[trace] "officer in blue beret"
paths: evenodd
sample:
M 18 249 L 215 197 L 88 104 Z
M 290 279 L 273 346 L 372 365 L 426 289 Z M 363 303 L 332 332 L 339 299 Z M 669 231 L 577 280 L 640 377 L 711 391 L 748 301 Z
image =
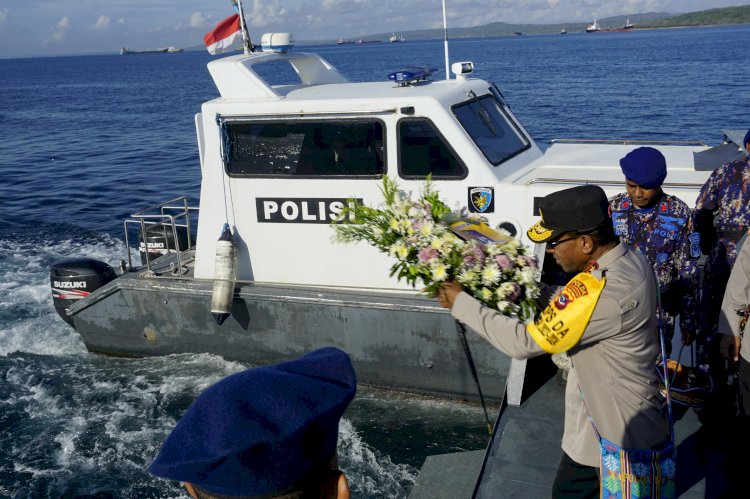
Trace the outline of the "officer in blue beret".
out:
M 682 339 L 682 344 L 691 344 L 700 328 L 698 312 L 699 284 L 698 260 L 701 254 L 699 235 L 693 228 L 691 208 L 677 197 L 664 193 L 661 187 L 667 175 L 666 158 L 654 147 L 639 147 L 630 152 L 620 160 L 620 166 L 625 177 L 626 191 L 613 197 L 610 202 L 615 232 L 624 243 L 634 247 L 644 254 L 654 270 L 660 289 L 661 304 L 657 312 L 669 349 L 674 332 L 675 316 L 679 314 Z
M 346 477 L 338 470 L 336 450 L 340 418 L 357 391 L 355 374 L 348 355 L 335 348 L 329 347 L 317 350 L 295 360 L 269 366 L 254 368 L 224 378 L 204 391 L 190 406 L 165 441 L 157 457 L 148 469 L 153 475 L 182 482 L 192 497 L 200 499 L 250 497 L 301 499 L 314 498 L 350 498 Z

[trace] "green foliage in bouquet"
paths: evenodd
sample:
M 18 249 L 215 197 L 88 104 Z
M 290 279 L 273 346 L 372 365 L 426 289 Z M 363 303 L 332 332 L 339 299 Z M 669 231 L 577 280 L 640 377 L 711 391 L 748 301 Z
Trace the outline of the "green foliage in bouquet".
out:
M 524 320 L 534 316 L 537 310 L 539 272 L 535 258 L 526 254 L 526 250 L 516 238 L 497 244 L 483 244 L 472 240 L 466 241 L 457 236 L 443 220 L 457 218 L 440 198 L 429 178 L 416 201 L 401 191 L 394 180 L 384 177 L 381 189 L 384 199 L 382 207 L 376 208 L 350 203 L 341 215 L 340 222 L 333 225 L 336 241 L 346 243 L 364 241 L 395 258 L 396 262 L 392 265 L 390 275 L 405 281 L 416 288 L 421 281 L 425 293 L 435 295 L 442 282 L 453 280 L 459 282 L 465 290 L 487 305 L 505 314 Z

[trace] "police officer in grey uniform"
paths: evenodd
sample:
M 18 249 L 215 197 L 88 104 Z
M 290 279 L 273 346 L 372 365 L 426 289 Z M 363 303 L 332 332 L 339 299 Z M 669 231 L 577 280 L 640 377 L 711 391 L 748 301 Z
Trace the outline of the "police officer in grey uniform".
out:
M 660 449 L 669 441 L 669 425 L 662 408 L 654 366 L 660 351 L 656 325 L 656 282 L 651 267 L 644 257 L 619 241 L 613 230 L 607 197 L 601 188 L 590 184 L 556 192 L 543 198 L 539 204 L 542 220 L 527 232 L 534 242 L 547 242 L 547 255 L 553 257 L 565 272 L 590 272 L 599 279 L 605 276 L 606 282 L 579 342 L 568 351 L 572 365 L 566 384 L 564 433 L 562 443 L 563 454 L 553 488 L 553 497 L 598 497 L 600 486 L 599 472 L 600 446 L 589 419 L 590 415 L 600 434 L 624 448 Z M 522 322 L 486 307 L 462 290 L 459 284 L 453 282 L 442 285 L 438 297 L 441 305 L 452 310 L 453 316 L 470 327 L 500 350 L 515 358 L 526 358 L 545 354 L 544 350 L 531 336 Z
M 731 438 L 732 445 L 724 467 L 729 487 L 723 497 L 747 497 L 747 486 L 745 476 L 747 469 L 747 450 L 750 445 L 750 337 L 743 337 L 750 310 L 750 243 L 747 242 L 749 231 L 737 245 L 737 256 L 728 281 L 722 303 L 718 327 L 721 354 L 732 364 L 731 372 L 735 372 L 737 376 L 737 396 L 739 404 L 739 417 L 734 419 L 732 412 L 717 422 L 722 436 Z
M 723 335 L 720 346 L 722 355 L 731 362 L 738 363 L 738 380 L 740 411 L 743 416 L 750 417 L 750 338 L 743 339 L 743 331 L 746 327 L 750 302 L 750 246 L 745 235 L 745 239 L 739 247 L 736 260 L 730 276 L 722 302 L 718 331 Z M 750 431 L 749 427 L 746 431 Z

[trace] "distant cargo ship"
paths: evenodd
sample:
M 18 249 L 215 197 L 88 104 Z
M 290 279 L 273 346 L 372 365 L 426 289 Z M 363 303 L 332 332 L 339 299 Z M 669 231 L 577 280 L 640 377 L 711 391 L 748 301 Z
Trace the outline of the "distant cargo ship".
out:
M 126 47 L 122 47 L 120 51 L 120 55 L 141 54 L 169 53 L 183 52 L 183 49 L 171 46 L 163 48 L 156 49 L 138 50 L 131 50 Z
M 618 28 L 601 28 L 596 20 L 590 25 L 585 29 L 586 33 L 594 33 L 617 32 L 625 32 L 633 30 L 635 26 L 628 19 L 624 25 Z

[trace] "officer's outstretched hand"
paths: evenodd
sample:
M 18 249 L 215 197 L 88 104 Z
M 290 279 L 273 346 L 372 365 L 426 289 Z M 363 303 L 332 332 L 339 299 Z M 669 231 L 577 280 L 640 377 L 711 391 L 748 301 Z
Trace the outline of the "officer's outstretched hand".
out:
M 438 301 L 441 306 L 448 309 L 452 309 L 456 296 L 464 290 L 461 285 L 453 281 L 449 281 L 441 284 L 438 294 Z
M 741 343 L 741 338 L 738 336 L 728 335 L 724 335 L 721 340 L 720 345 L 720 351 L 722 355 L 729 360 L 734 362 L 738 362 L 739 358 L 739 354 Z

